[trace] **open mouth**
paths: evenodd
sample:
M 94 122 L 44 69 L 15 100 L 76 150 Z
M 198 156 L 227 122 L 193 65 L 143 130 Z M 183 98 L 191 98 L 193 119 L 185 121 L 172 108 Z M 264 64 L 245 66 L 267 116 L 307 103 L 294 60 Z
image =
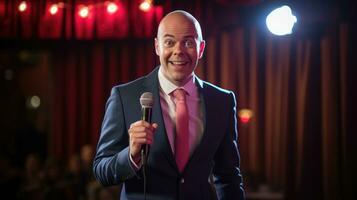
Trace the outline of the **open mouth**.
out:
M 188 62 L 186 61 L 169 61 L 170 64 L 180 66 L 188 64 Z

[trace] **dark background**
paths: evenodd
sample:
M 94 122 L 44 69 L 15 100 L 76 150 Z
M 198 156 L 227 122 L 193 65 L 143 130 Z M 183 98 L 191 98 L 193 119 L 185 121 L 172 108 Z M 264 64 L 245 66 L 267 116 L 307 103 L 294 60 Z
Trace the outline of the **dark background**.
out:
M 356 7 L 353 1 L 306 1 L 213 0 L 209 1 L 198 0 L 192 1 L 185 0 L 155 1 L 155 8 L 146 13 L 138 10 L 139 0 L 128 0 L 116 1 L 120 5 L 118 13 L 112 15 L 106 14 L 104 1 L 84 0 L 64 0 L 64 7 L 54 16 L 49 15 L 48 8 L 54 1 L 47 0 L 29 1 L 30 8 L 22 14 L 17 11 L 18 1 L 0 0 L 0 128 L 1 186 L 4 195 L 10 199 L 105 199 L 116 198 L 119 187 L 102 188 L 94 181 L 90 171 L 91 161 L 99 135 L 106 100 L 112 87 L 139 77 L 151 71 L 159 63 L 154 51 L 153 42 L 159 21 L 167 13 L 175 9 L 183 9 L 189 11 L 200 21 L 207 47 L 196 72 L 202 78 L 225 88 L 233 90 L 237 95 L 238 111 L 247 108 L 253 110 L 253 118 L 247 123 L 240 122 L 238 127 L 242 169 L 248 199 L 355 199 L 357 195 L 353 185 L 356 175 L 356 124 L 354 120 L 356 112 L 356 24 Z M 265 17 L 275 6 L 289 4 L 298 19 L 293 35 L 280 37 L 271 35 L 265 28 Z M 77 11 L 81 4 L 92 5 L 90 16 L 86 19 L 78 18 Z M 34 108 L 28 103 L 34 94 L 42 100 L 39 108 Z

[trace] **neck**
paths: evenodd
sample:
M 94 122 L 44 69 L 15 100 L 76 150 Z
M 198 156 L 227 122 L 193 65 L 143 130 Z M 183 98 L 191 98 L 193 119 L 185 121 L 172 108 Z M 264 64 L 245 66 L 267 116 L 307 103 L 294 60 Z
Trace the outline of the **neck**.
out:
M 190 81 L 192 81 L 193 77 L 193 73 L 183 81 L 176 81 L 172 83 L 179 87 L 181 87 L 185 85 Z

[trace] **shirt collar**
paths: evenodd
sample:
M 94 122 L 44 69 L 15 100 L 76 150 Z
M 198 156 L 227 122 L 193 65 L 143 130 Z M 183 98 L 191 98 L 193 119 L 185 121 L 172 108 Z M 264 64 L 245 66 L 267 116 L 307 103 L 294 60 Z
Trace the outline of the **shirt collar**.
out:
M 178 88 L 182 88 L 187 92 L 189 96 L 195 94 L 193 93 L 197 90 L 197 86 L 195 84 L 195 79 L 196 75 L 193 73 L 192 79 L 187 82 L 184 86 L 179 87 L 174 84 L 164 76 L 162 70 L 161 66 L 160 66 L 158 74 L 158 77 L 160 86 L 165 94 L 168 95 Z

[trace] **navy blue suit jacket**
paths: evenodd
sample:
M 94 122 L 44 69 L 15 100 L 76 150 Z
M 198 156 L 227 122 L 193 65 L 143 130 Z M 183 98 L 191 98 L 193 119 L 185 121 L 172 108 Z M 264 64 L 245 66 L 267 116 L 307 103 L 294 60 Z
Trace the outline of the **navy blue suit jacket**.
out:
M 143 199 L 143 179 L 141 175 L 141 170 L 136 171 L 130 162 L 129 153 L 129 138 L 128 131 L 130 124 L 141 119 L 141 108 L 139 100 L 142 93 L 150 92 L 154 95 L 155 101 L 152 114 L 152 122 L 158 123 L 158 128 L 154 136 L 154 141 L 150 148 L 147 165 L 147 199 L 183 199 L 187 200 L 232 199 L 237 200 L 244 199 L 244 194 L 241 175 L 239 167 L 239 154 L 237 146 L 236 103 L 233 92 L 221 89 L 197 78 L 199 92 L 203 100 L 205 117 L 204 122 L 204 131 L 202 139 L 194 151 L 182 173 L 180 173 L 176 164 L 165 129 L 160 103 L 158 73 L 158 67 L 152 72 L 146 76 L 126 84 L 114 87 L 106 105 L 106 111 L 102 125 L 102 128 L 93 167 L 95 178 L 104 185 L 111 185 L 124 183 L 121 194 L 121 199 Z M 211 174 L 213 178 L 209 179 Z M 208 180 L 212 180 L 213 184 Z

